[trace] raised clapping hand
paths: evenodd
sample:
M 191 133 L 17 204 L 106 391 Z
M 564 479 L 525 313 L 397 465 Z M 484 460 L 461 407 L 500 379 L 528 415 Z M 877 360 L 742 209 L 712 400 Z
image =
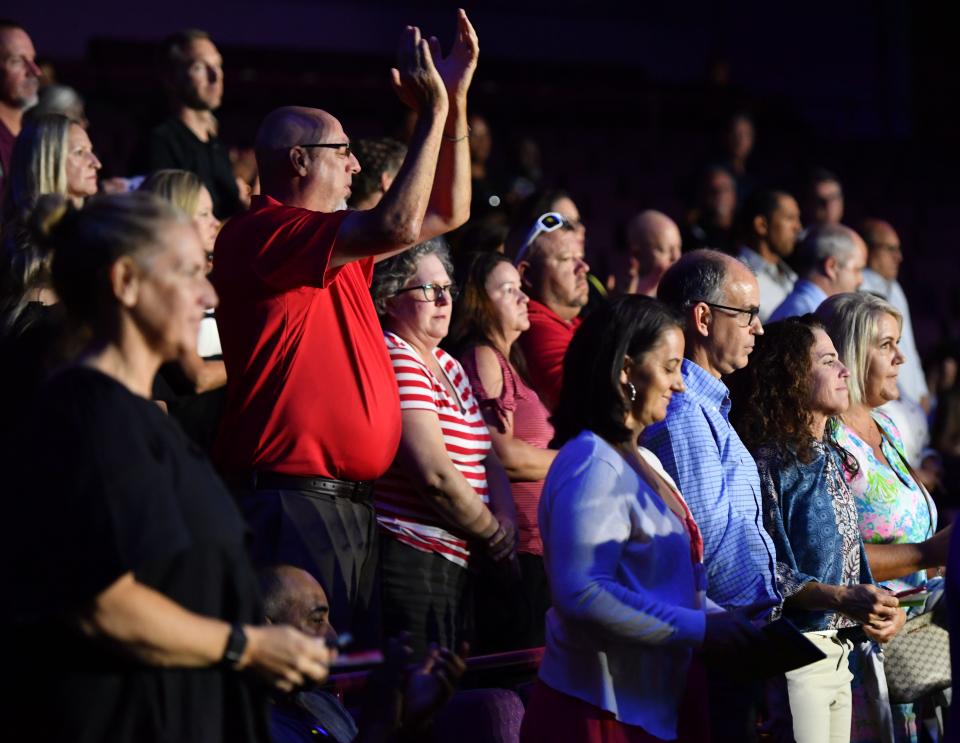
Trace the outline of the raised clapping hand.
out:
M 435 66 L 443 81 L 450 100 L 464 103 L 477 65 L 479 50 L 478 37 L 464 10 L 458 9 L 457 28 L 453 45 L 448 55 L 443 58 L 440 44 L 436 37 L 430 37 L 430 47 Z
M 419 114 L 431 111 L 445 114 L 448 108 L 448 99 L 446 87 L 434 63 L 431 52 L 431 44 L 421 37 L 420 28 L 408 26 L 401 36 L 398 52 L 398 67 L 391 69 L 392 82 L 394 90 L 402 102 Z

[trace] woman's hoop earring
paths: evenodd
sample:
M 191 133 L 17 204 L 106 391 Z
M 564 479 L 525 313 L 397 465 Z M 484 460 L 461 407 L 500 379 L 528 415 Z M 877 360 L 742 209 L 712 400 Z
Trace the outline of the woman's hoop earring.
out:
M 629 396 L 630 402 L 635 402 L 637 395 L 637 390 L 634 384 L 628 381 L 626 385 L 629 391 Z

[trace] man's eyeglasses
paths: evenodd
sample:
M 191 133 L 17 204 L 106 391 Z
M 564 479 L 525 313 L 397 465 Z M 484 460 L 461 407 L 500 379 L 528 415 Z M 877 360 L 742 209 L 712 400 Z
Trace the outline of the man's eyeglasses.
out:
M 427 284 L 414 286 L 398 290 L 393 296 L 397 296 L 403 293 L 419 290 L 423 293 L 423 300 L 416 299 L 416 301 L 434 302 L 438 301 L 441 297 L 446 296 L 452 301 L 456 299 L 459 293 L 458 287 L 454 284 L 450 283 L 445 285 L 430 283 Z
M 352 154 L 351 143 L 309 143 L 297 145 L 304 148 L 316 148 L 343 149 L 344 155 L 348 157 Z
M 531 244 L 542 234 L 550 233 L 560 229 L 574 230 L 575 226 L 566 219 L 558 212 L 549 212 L 540 216 L 531 228 L 522 244 L 520 249 L 514 261 L 514 265 L 519 264 L 524 258 Z
M 693 304 L 701 302 L 712 308 L 721 310 L 732 314 L 738 316 L 738 325 L 745 328 L 751 326 L 758 317 L 760 309 L 759 307 L 745 308 L 739 308 L 726 306 L 709 302 L 703 300 L 699 300 Z M 746 322 L 743 322 L 743 318 L 739 316 L 746 316 Z

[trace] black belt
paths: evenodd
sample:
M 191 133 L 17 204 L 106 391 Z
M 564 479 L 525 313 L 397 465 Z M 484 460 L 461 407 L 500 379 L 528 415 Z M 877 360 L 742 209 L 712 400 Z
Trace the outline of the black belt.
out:
M 296 490 L 324 494 L 346 498 L 355 502 L 364 503 L 372 501 L 372 489 L 373 483 L 369 481 L 350 481 L 319 477 L 304 477 L 271 472 L 255 472 L 250 477 L 250 484 L 254 490 Z

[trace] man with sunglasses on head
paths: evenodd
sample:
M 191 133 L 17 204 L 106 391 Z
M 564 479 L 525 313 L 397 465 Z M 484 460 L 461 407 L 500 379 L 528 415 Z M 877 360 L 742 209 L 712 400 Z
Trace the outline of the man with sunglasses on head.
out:
M 253 532 L 253 557 L 260 564 L 290 563 L 311 573 L 331 594 L 334 624 L 353 633 L 360 648 L 378 644 L 376 529 L 371 485 L 393 462 L 401 432 L 398 389 L 369 290 L 375 262 L 464 224 L 469 214 L 470 184 L 466 98 L 478 56 L 478 38 L 464 12 L 460 10 L 453 49 L 443 58 L 437 40 L 422 38 L 419 29 L 409 26 L 402 35 L 397 68 L 392 71 L 394 91 L 418 115 L 409 149 L 390 189 L 372 210 L 345 211 L 353 176 L 360 170 L 340 121 L 320 109 L 287 106 L 269 113 L 257 133 L 256 148 L 262 194 L 253 198 L 250 210 L 228 221 L 216 242 L 213 281 L 221 299 L 217 313 L 228 378 L 228 401 L 213 457 L 233 484 Z
M 563 357 L 580 322 L 580 314 L 589 299 L 588 265 L 585 259 L 583 238 L 577 227 L 557 212 L 548 212 L 539 216 L 530 228 L 514 260 L 522 281 L 523 287 L 530 299 L 528 306 L 530 328 L 518 338 L 526 361 L 530 383 L 548 409 L 553 410 L 557 402 L 562 384 Z
M 657 297 L 683 315 L 685 322 L 685 350 L 682 371 L 685 392 L 673 394 L 665 421 L 647 427 L 641 443 L 655 453 L 682 492 L 702 533 L 709 599 L 727 610 L 748 607 L 748 611 L 765 606 L 767 611 L 781 601 L 775 583 L 775 549 L 763 523 L 759 474 L 754 460 L 729 422 L 730 395 L 721 378 L 746 366 L 757 335 L 764 333 L 759 317 L 759 285 L 752 271 L 743 262 L 717 251 L 701 249 L 683 255 L 662 277 Z M 756 710 L 761 687 L 752 684 L 742 685 L 731 679 L 727 667 L 709 668 L 711 724 L 714 742 L 757 740 Z

